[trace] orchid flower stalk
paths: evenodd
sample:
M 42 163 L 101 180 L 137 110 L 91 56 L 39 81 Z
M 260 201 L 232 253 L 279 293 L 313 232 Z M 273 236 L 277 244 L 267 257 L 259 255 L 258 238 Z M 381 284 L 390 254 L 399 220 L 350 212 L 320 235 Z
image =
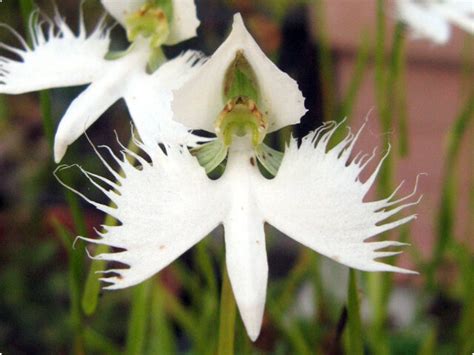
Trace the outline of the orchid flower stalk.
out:
M 50 88 L 90 84 L 71 104 L 61 120 L 55 136 L 54 153 L 56 163 L 62 159 L 69 145 L 74 141 L 114 103 L 121 98 L 125 100 L 141 139 L 149 144 L 155 144 L 159 141 L 175 139 L 182 143 L 194 144 L 193 138 L 183 126 L 173 121 L 170 105 L 172 90 L 180 86 L 202 62 L 202 54 L 190 51 L 168 62 L 161 51 L 161 44 L 174 44 L 196 35 L 196 29 L 199 24 L 193 0 L 102 0 L 103 5 L 126 29 L 131 44 L 127 51 L 112 56 L 109 52 L 111 26 L 106 25 L 105 18 L 101 19 L 91 33 L 87 34 L 81 12 L 79 32 L 75 34 L 57 12 L 53 19 L 35 14 L 31 17 L 29 27 L 33 43 L 31 47 L 12 29 L 22 48 L 13 47 L 1 42 L 0 47 L 19 57 L 21 61 L 0 55 L 0 93 L 18 94 Z
M 215 160 L 227 160 L 224 174 L 214 181 L 206 175 L 206 164 L 196 158 L 197 153 L 183 146 L 165 142 L 161 147 L 135 141 L 149 160 L 125 148 L 123 159 L 111 155 L 125 175 L 120 175 L 103 160 L 117 183 L 83 170 L 84 175 L 113 202 L 115 207 L 100 204 L 81 195 L 98 209 L 122 222 L 119 226 L 105 226 L 98 239 L 82 238 L 88 242 L 116 247 L 123 250 L 93 256 L 94 259 L 118 262 L 128 265 L 126 269 L 116 268 L 105 271 L 106 289 L 119 289 L 138 284 L 161 270 L 220 225 L 224 226 L 227 270 L 238 308 L 249 336 L 254 341 L 259 335 L 264 311 L 268 274 L 264 224 L 268 223 L 296 241 L 340 263 L 359 270 L 410 273 L 414 271 L 382 263 L 378 259 L 400 253 L 386 248 L 406 245 L 395 241 L 368 241 L 372 237 L 413 220 L 415 215 L 389 219 L 419 201 L 407 202 L 415 192 L 396 200 L 395 193 L 379 201 L 364 201 L 375 180 L 383 159 L 364 182 L 359 177 L 375 155 L 359 154 L 353 156 L 354 147 L 363 130 L 350 134 L 331 149 L 328 142 L 340 125 L 329 122 L 305 137 L 299 145 L 296 139 L 291 140 L 284 153 L 275 158 L 273 151 L 264 147 L 263 141 L 267 133 L 297 122 L 306 111 L 303 97 L 295 81 L 276 67 L 264 54 L 246 29 L 240 15 L 235 15 L 231 34 L 208 61 L 184 84 L 174 92 L 173 110 L 175 118 L 187 126 L 215 132 L 218 150 L 206 149 L 215 153 Z M 270 180 L 262 174 L 259 164 L 275 177 Z M 139 163 L 139 167 L 132 166 L 126 156 L 133 156 Z

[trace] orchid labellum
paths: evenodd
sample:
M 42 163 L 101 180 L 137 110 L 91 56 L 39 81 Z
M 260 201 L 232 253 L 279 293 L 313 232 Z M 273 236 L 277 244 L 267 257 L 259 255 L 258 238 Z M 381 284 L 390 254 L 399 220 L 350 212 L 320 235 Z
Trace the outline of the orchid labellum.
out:
M 267 133 L 297 122 L 305 112 L 304 99 L 295 81 L 281 71 L 267 58 L 247 31 L 240 16 L 236 14 L 231 34 L 216 52 L 190 79 L 174 92 L 175 98 L 172 105 L 176 119 L 189 127 L 215 132 L 215 140 L 190 151 L 186 146 L 167 143 L 160 145 L 136 142 L 149 159 L 125 149 L 123 160 L 113 155 L 123 174 L 118 173 L 106 164 L 117 183 L 83 170 L 93 184 L 109 197 L 115 207 L 108 206 L 89 200 L 97 208 L 119 220 L 120 226 L 106 226 L 98 239 L 83 238 L 89 242 L 116 247 L 123 250 L 98 255 L 93 258 L 127 264 L 129 268 L 107 270 L 103 281 L 108 282 L 107 289 L 120 289 L 140 283 L 161 270 L 220 225 L 224 225 L 227 270 L 238 307 L 249 336 L 254 341 L 259 335 L 265 303 L 268 273 L 264 225 L 268 223 L 300 243 L 344 265 L 366 271 L 413 272 L 376 260 L 399 253 L 382 249 L 404 245 L 394 241 L 369 241 L 372 237 L 413 220 L 414 215 L 388 220 L 416 202 L 403 203 L 416 192 L 396 200 L 393 195 L 379 201 L 365 201 L 367 193 L 373 184 L 382 162 L 375 169 L 365 181 L 361 181 L 360 175 L 374 155 L 353 155 L 354 146 L 363 129 L 348 136 L 332 148 L 327 144 L 339 125 L 328 123 L 304 138 L 300 145 L 293 138 L 283 154 L 264 145 L 263 140 Z M 214 181 L 206 174 L 227 158 L 224 174 Z M 139 163 L 138 167 L 132 165 L 126 156 L 133 156 Z M 263 169 L 275 177 L 270 179 L 261 174 Z
M 182 126 L 172 121 L 170 108 L 171 90 L 179 87 L 202 62 L 202 57 L 199 53 L 190 51 L 179 57 L 167 62 L 160 48 L 161 44 L 173 44 L 187 39 L 196 35 L 196 29 L 199 24 L 193 0 L 158 0 L 113 1 L 103 0 L 103 5 L 126 29 L 131 44 L 128 50 L 118 54 L 108 53 L 110 41 L 110 29 L 102 18 L 91 33 L 87 34 L 81 13 L 79 33 L 75 34 L 58 14 L 52 19 L 34 14 L 30 21 L 31 47 L 14 31 L 23 48 L 16 48 L 0 42 L 0 47 L 19 57 L 20 61 L 0 55 L 0 93 L 17 94 L 51 88 L 90 84 L 70 105 L 60 122 L 55 138 L 54 154 L 56 162 L 62 160 L 67 148 L 117 100 L 124 98 L 142 141 L 152 144 L 162 139 L 194 144 L 185 140 L 191 137 Z

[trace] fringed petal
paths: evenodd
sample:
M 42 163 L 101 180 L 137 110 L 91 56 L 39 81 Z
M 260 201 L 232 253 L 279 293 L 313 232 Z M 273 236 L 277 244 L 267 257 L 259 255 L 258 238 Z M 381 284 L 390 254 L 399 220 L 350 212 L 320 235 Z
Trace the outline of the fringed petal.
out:
M 298 87 L 297 83 L 268 59 L 246 29 L 240 14 L 235 14 L 231 34 L 224 42 L 196 75 L 179 89 L 175 91 L 172 107 L 176 120 L 191 128 L 203 129 L 214 133 L 214 124 L 225 103 L 223 94 L 224 79 L 226 71 L 235 58 L 238 51 L 242 51 L 255 73 L 260 91 L 260 99 L 259 108 L 269 118 L 269 131 L 275 131 L 285 126 L 297 123 L 306 111 L 304 104 L 304 98 Z
M 137 142 L 151 159 L 151 163 L 141 158 L 139 167 L 132 166 L 127 158 L 137 155 L 125 149 L 123 159 L 113 156 L 124 176 L 106 166 L 118 180 L 117 183 L 107 182 L 101 190 L 109 197 L 115 208 L 101 205 L 89 200 L 92 204 L 101 210 L 107 209 L 107 213 L 120 221 L 120 226 L 106 226 L 106 231 L 99 233 L 99 239 L 84 239 L 90 242 L 124 249 L 124 251 L 106 253 L 94 256 L 95 259 L 119 262 L 128 265 L 129 269 L 116 269 L 107 271 L 114 274 L 101 279 L 109 283 L 108 289 L 119 289 L 134 285 L 150 277 L 161 270 L 214 229 L 222 219 L 223 214 L 218 196 L 219 189 L 215 189 L 216 182 L 209 179 L 194 157 L 185 149 L 167 146 L 165 152 L 159 146 L 146 146 Z M 104 184 L 104 178 L 97 179 L 95 175 L 84 172 L 95 186 Z M 108 190 L 111 183 L 114 188 Z
M 376 259 L 392 255 L 392 251 L 384 252 L 379 249 L 394 246 L 400 246 L 400 243 L 391 241 L 381 242 L 366 242 L 369 238 L 413 220 L 416 216 L 410 215 L 390 222 L 386 219 L 419 202 L 399 204 L 404 198 L 394 202 L 391 195 L 388 199 L 372 202 L 364 202 L 364 198 L 372 185 L 380 168 L 381 162 L 366 181 L 360 181 L 360 174 L 370 159 L 358 155 L 351 160 L 350 156 L 357 139 L 362 129 L 355 135 L 351 134 L 333 148 L 328 149 L 328 142 L 339 125 L 328 124 L 305 137 L 300 147 L 294 138 L 287 148 L 277 176 L 272 180 L 260 180 L 256 190 L 259 195 L 259 201 L 265 220 L 290 237 L 324 255 L 348 266 L 367 271 L 390 271 L 408 273 L 413 272 L 376 261 Z
M 106 27 L 104 19 L 100 20 L 91 34 L 87 35 L 81 13 L 79 34 L 75 34 L 57 13 L 53 20 L 34 13 L 30 19 L 30 33 L 33 43 L 31 47 L 16 33 L 10 29 L 20 41 L 22 48 L 15 48 L 0 42 L 0 47 L 21 59 L 19 61 L 6 56 L 0 56 L 0 93 L 17 94 L 50 88 L 80 85 L 90 83 L 100 75 L 106 65 L 104 57 L 108 50 L 110 40 L 109 35 L 110 29 Z

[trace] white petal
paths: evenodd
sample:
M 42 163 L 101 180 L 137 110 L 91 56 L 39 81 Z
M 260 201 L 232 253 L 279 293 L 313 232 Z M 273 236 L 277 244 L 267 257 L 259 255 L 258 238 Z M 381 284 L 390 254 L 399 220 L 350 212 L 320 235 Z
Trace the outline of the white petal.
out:
M 112 284 L 107 289 L 119 289 L 134 285 L 150 277 L 161 270 L 214 229 L 222 218 L 221 201 L 217 198 L 219 189 L 215 189 L 216 182 L 209 179 L 194 157 L 186 150 L 168 147 L 165 154 L 157 145 L 152 147 L 141 145 L 151 159 L 151 164 L 128 150 L 126 154 L 136 156 L 141 165 L 140 169 L 133 166 L 124 157 L 124 161 L 118 160 L 120 169 L 124 170 L 125 178 L 121 177 L 106 165 L 118 181 L 116 184 L 110 181 L 105 184 L 114 187 L 115 191 L 101 188 L 97 178 L 88 172 L 84 172 L 89 179 L 105 193 L 117 207 L 113 208 L 88 200 L 100 210 L 111 215 L 120 221 L 121 225 L 113 227 L 106 227 L 106 232 L 100 234 L 100 239 L 85 239 L 91 242 L 126 249 L 121 251 L 98 255 L 97 259 L 119 262 L 128 265 L 129 269 L 108 270 L 119 275 L 104 278 L 103 280 Z M 98 179 L 104 183 L 104 178 Z
M 107 66 L 104 67 L 104 71 L 99 79 L 94 82 L 72 102 L 59 124 L 55 138 L 54 149 L 55 161 L 59 162 L 65 154 L 68 146 L 84 133 L 87 128 L 91 125 L 112 105 L 123 96 L 128 82 L 133 82 L 135 76 L 139 76 L 144 72 L 147 59 L 147 53 L 146 46 L 136 42 L 136 45 L 132 51 L 121 59 L 107 62 Z
M 366 157 L 358 157 L 350 161 L 350 154 L 360 132 L 355 135 L 349 134 L 347 138 L 327 152 L 327 142 L 336 128 L 327 125 L 306 137 L 299 148 L 295 139 L 288 147 L 277 175 L 273 180 L 261 182 L 256 190 L 260 195 L 259 201 L 266 221 L 290 237 L 320 253 L 348 266 L 365 271 L 393 271 L 410 273 L 411 271 L 378 262 L 374 259 L 394 254 L 377 250 L 391 246 L 400 246 L 399 242 L 365 242 L 368 238 L 406 223 L 415 218 L 414 214 L 388 223 L 386 219 L 414 203 L 408 203 L 387 209 L 404 200 L 393 201 L 389 198 L 380 201 L 364 202 L 365 195 L 373 183 L 381 164 L 364 183 L 358 179 L 367 162 Z
M 196 36 L 197 34 L 197 27 L 201 24 L 197 16 L 196 8 L 194 0 L 173 0 L 173 18 L 170 30 L 169 36 L 165 44 L 172 45 Z
M 187 128 L 172 119 L 171 103 L 172 95 L 172 90 L 181 86 L 199 67 L 204 60 L 200 52 L 188 51 L 182 55 L 165 63 L 156 70 L 151 76 L 144 72 L 133 77 L 127 84 L 126 92 L 124 96 L 132 118 L 143 142 L 146 144 L 155 144 L 158 142 L 165 142 L 171 144 L 185 144 L 192 145 L 196 139 L 193 135 L 189 133 Z
M 397 12 L 399 20 L 405 23 L 409 26 L 415 37 L 420 38 L 426 38 L 431 40 L 437 44 L 444 44 L 449 40 L 451 32 L 448 22 L 436 12 L 431 10 L 425 5 L 417 3 L 412 0 L 397 0 Z
M 438 13 L 439 15 L 460 27 L 462 29 L 474 35 L 474 2 L 471 0 L 455 1 L 451 1 L 443 3 L 433 3 L 431 6 L 434 12 Z
M 244 25 L 240 14 L 235 14 L 231 34 L 196 75 L 178 90 L 176 90 L 172 106 L 176 120 L 191 128 L 198 128 L 214 132 L 214 123 L 224 106 L 223 93 L 224 76 L 227 69 L 236 56 L 237 51 L 242 51 L 255 72 L 260 90 L 261 97 L 260 110 L 269 117 L 269 131 L 275 131 L 282 127 L 297 123 L 306 111 L 303 97 L 296 82 L 285 73 L 281 71 L 268 59 L 248 32 Z
M 93 83 L 76 98 L 71 104 L 62 118 L 59 125 L 55 136 L 54 147 L 54 154 L 55 162 L 59 163 L 65 154 L 68 146 L 84 133 L 107 109 L 121 97 L 121 93 L 117 86 L 118 84 L 113 76 L 109 76 Z
M 117 182 L 113 182 L 83 170 L 82 171 L 117 207 L 113 208 L 93 201 L 73 190 L 100 210 L 116 218 L 121 222 L 120 226 L 106 228 L 106 233 L 101 233 L 99 239 L 84 239 L 90 242 L 125 249 L 124 251 L 99 255 L 94 258 L 127 264 L 131 268 L 108 270 L 119 275 L 102 279 L 111 283 L 110 289 L 124 288 L 139 283 L 159 271 L 214 229 L 220 223 L 224 223 L 225 233 L 227 269 L 238 307 L 248 333 L 252 340 L 256 339 L 260 331 L 264 309 L 268 274 L 263 219 L 255 198 L 254 181 L 262 178 L 257 168 L 249 163 L 248 152 L 236 153 L 229 160 L 225 174 L 221 179 L 213 181 L 208 178 L 203 169 L 187 150 L 167 145 L 165 153 L 156 145 L 149 146 L 138 143 L 151 159 L 151 163 L 124 148 L 127 153 L 121 161 L 112 154 L 120 169 L 124 171 L 126 177 L 122 177 L 101 158 Z M 127 154 L 135 157 L 141 165 L 140 169 L 133 167 L 126 159 Z
M 196 14 L 196 8 L 194 0 L 173 0 L 173 18 L 171 24 L 169 36 L 165 44 L 171 45 L 196 36 L 197 32 L 196 30 L 200 23 Z M 103 5 L 107 10 L 117 21 L 123 25 L 125 25 L 126 16 L 138 10 L 145 2 L 144 0 L 124 0 L 120 1 L 114 0 L 101 0 Z
M 55 16 L 54 21 L 45 18 L 35 21 L 33 16 L 30 25 L 30 33 L 34 43 L 31 49 L 15 32 L 16 37 L 22 42 L 22 49 L 7 46 L 1 42 L 0 47 L 20 57 L 21 61 L 14 60 L 0 55 L 0 93 L 17 94 L 49 88 L 70 86 L 86 84 L 94 80 L 101 72 L 106 64 L 104 57 L 108 50 L 110 40 L 109 35 L 109 29 L 105 28 L 105 24 L 102 19 L 91 34 L 87 36 L 84 26 L 82 16 L 80 20 L 81 24 L 79 34 L 75 35 L 59 15 Z
M 125 25 L 125 21 L 128 15 L 139 10 L 141 6 L 145 4 L 146 0 L 101 0 L 102 4 L 106 9 L 120 24 Z
M 226 187 L 227 197 L 230 201 L 230 208 L 224 220 L 226 252 L 226 261 L 229 277 L 238 307 L 247 332 L 252 341 L 256 340 L 260 332 L 264 310 L 268 275 L 268 268 L 263 224 L 264 222 L 255 198 L 257 193 L 253 189 L 253 181 L 259 174 L 258 170 L 250 165 L 248 155 L 235 152 L 230 152 L 229 160 L 222 180 Z

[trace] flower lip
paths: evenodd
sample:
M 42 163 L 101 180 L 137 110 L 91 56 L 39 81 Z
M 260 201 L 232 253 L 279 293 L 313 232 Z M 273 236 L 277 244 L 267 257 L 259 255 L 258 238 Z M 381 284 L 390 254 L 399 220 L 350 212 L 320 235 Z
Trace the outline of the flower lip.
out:
M 174 92 L 174 97 L 172 105 L 175 119 L 190 128 L 201 129 L 213 132 L 215 121 L 226 103 L 223 98 L 226 75 L 229 67 L 235 60 L 238 53 L 242 53 L 255 74 L 259 93 L 258 109 L 268 118 L 268 132 L 275 131 L 285 126 L 298 123 L 300 119 L 305 113 L 304 98 L 296 82 L 269 60 L 246 29 L 240 14 L 235 14 L 231 33 L 213 55 L 193 77 L 190 81 Z

